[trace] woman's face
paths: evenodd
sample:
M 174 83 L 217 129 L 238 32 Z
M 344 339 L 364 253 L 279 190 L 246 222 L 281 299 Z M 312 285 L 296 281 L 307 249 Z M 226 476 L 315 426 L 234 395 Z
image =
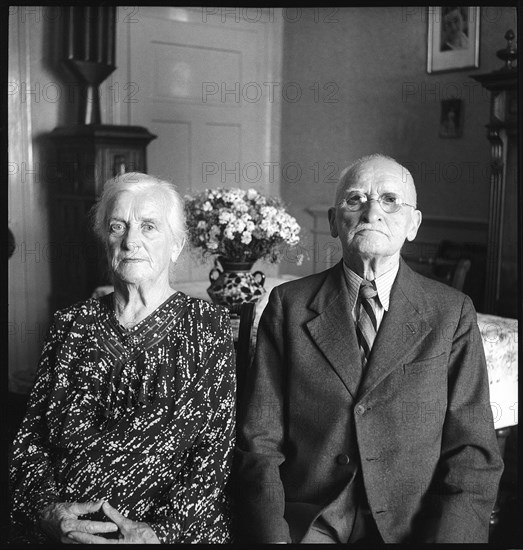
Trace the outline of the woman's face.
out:
M 163 280 L 168 282 L 169 263 L 177 259 L 180 249 L 175 243 L 171 230 L 167 222 L 165 200 L 162 193 L 154 190 L 136 192 L 124 191 L 117 194 L 109 211 L 107 226 L 108 233 L 107 246 L 110 264 L 115 277 L 126 283 L 137 284 L 154 284 Z
M 459 10 L 453 10 L 446 15 L 444 19 L 444 27 L 446 32 L 449 37 L 453 37 L 461 32 L 463 27 L 463 20 L 461 14 Z

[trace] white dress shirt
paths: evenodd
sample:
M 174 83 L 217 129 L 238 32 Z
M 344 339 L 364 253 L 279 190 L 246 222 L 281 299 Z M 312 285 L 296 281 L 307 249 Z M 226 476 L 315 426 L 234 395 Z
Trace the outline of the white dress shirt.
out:
M 376 316 L 378 331 L 385 312 L 389 309 L 390 292 L 399 268 L 399 261 L 397 264 L 374 280 L 378 294 L 374 302 L 374 309 Z M 343 262 L 345 277 L 348 286 L 349 294 L 349 301 L 353 319 L 356 323 L 359 313 L 356 308 L 358 301 L 359 290 L 363 278 L 353 271 Z

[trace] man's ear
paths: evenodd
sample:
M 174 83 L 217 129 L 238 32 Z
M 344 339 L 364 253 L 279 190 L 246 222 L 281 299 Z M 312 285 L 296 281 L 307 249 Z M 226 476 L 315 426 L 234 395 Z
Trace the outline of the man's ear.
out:
M 412 212 L 411 219 L 411 227 L 410 227 L 406 237 L 409 242 L 414 240 L 416 236 L 422 220 L 422 212 L 416 209 Z
M 336 221 L 336 208 L 334 207 L 330 207 L 328 211 L 328 216 L 331 236 L 334 238 L 338 238 L 338 233 Z

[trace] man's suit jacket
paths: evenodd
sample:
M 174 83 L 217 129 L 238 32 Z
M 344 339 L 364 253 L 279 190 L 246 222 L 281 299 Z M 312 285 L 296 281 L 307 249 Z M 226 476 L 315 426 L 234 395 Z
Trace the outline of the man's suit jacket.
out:
M 385 314 L 363 376 L 354 325 L 348 303 L 348 291 L 341 263 L 324 272 L 280 285 L 273 290 L 259 326 L 255 359 L 247 380 L 240 413 L 236 459 L 239 527 L 245 538 L 255 542 L 298 541 L 323 508 L 337 496 L 360 466 L 368 503 L 384 542 L 487 542 L 490 517 L 503 467 L 497 444 L 489 401 L 489 385 L 483 346 L 471 300 L 461 292 L 416 274 L 402 261 L 391 291 L 389 311 Z

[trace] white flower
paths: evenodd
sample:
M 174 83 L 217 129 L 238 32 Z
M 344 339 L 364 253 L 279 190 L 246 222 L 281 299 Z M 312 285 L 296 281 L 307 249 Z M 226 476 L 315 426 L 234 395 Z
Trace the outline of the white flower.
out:
M 228 253 L 244 256 L 254 253 L 253 240 L 256 240 L 256 250 L 259 258 L 268 258 L 272 261 L 278 261 L 278 247 L 283 244 L 292 246 L 299 243 L 300 227 L 295 218 L 288 214 L 279 199 L 272 197 L 265 197 L 252 187 L 246 190 L 235 188 L 216 188 L 206 190 L 186 199 L 187 223 L 193 244 L 198 248 L 213 253 L 221 252 L 226 240 Z M 299 266 L 303 260 L 302 255 L 296 258 Z
M 227 210 L 221 210 L 219 214 L 219 223 L 224 225 L 227 224 L 235 219 L 234 215 L 231 211 Z
M 250 232 L 246 231 L 244 231 L 241 236 L 241 242 L 244 244 L 249 244 L 252 240 L 252 235 Z
M 247 204 L 242 200 L 236 199 L 238 200 L 233 201 L 232 208 L 238 212 L 247 212 L 249 208 Z
M 244 230 L 246 226 L 245 222 L 244 221 L 240 219 L 236 219 L 232 224 L 234 228 L 238 233 L 242 233 Z

